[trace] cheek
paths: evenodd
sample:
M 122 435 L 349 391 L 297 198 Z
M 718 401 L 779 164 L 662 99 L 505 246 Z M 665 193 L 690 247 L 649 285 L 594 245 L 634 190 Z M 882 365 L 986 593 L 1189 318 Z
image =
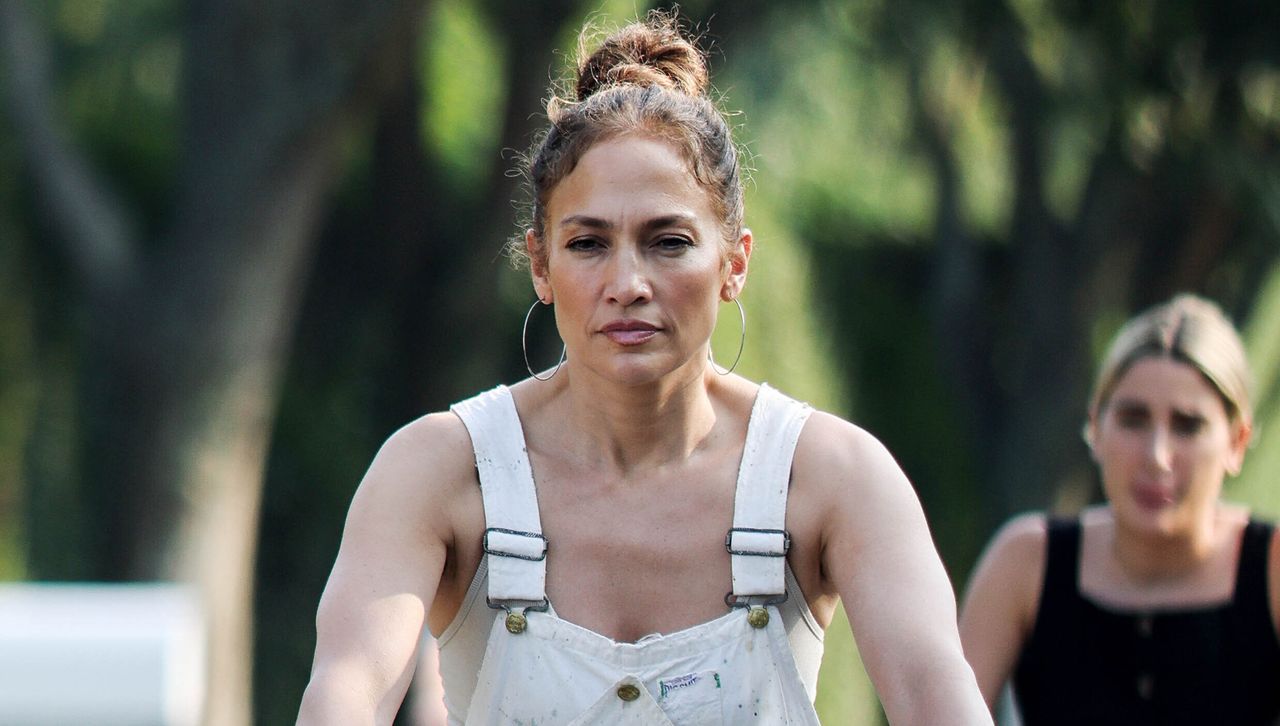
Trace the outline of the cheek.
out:
M 1125 474 L 1133 468 L 1128 457 L 1124 457 L 1115 452 L 1100 452 L 1098 459 L 1098 468 L 1104 488 L 1110 483 L 1116 483 L 1125 477 Z
M 581 297 L 583 291 L 590 288 L 589 281 L 579 266 L 570 264 L 571 260 L 565 259 L 558 259 L 552 254 L 544 268 L 545 279 L 555 290 L 558 295 Z
M 715 326 L 720 309 L 720 287 L 718 283 L 713 289 L 708 290 L 706 285 L 691 286 L 684 293 L 682 297 L 688 309 L 695 311 L 698 317 L 706 320 L 708 326 Z M 736 310 L 734 314 L 736 319 Z
M 1104 487 L 1109 484 L 1119 486 L 1142 471 L 1149 466 L 1148 454 L 1142 442 L 1135 437 L 1115 437 L 1101 443 L 1096 449 L 1096 461 Z
M 1138 436 L 1126 435 L 1125 431 L 1111 430 L 1099 436 L 1094 447 L 1095 457 L 1101 467 L 1105 467 L 1125 464 L 1142 453 L 1142 443 Z
M 1231 459 L 1231 451 L 1226 441 L 1222 441 L 1200 447 L 1193 453 L 1197 468 L 1210 470 L 1216 472 L 1225 470 Z
M 666 277 L 667 283 L 665 287 L 668 295 L 678 298 L 683 304 L 702 303 L 708 300 L 718 299 L 721 282 L 719 274 L 716 269 L 700 266 L 674 270 Z

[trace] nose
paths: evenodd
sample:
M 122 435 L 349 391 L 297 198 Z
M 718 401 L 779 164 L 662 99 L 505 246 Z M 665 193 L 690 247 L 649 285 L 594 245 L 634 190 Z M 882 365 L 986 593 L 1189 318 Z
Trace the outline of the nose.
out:
M 1167 471 L 1171 470 L 1172 450 L 1171 434 L 1165 426 L 1157 426 L 1152 429 L 1149 445 L 1149 455 L 1150 459 L 1160 471 Z
M 650 300 L 652 295 L 652 289 L 643 261 L 635 251 L 627 249 L 619 251 L 611 257 L 606 283 L 606 295 L 609 302 L 625 307 Z

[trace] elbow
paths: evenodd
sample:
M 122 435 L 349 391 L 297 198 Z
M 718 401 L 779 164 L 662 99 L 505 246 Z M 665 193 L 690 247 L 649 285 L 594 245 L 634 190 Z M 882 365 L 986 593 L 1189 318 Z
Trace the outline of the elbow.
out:
M 381 712 L 375 699 L 371 698 L 369 690 L 356 686 L 360 679 L 346 678 L 330 669 L 317 669 L 305 689 L 299 710 L 296 726 L 343 726 L 348 725 L 391 726 L 395 713 L 395 709 L 388 715 Z
M 926 726 L 940 723 L 981 726 L 993 725 L 992 714 L 981 693 L 972 669 L 960 654 L 956 654 L 927 662 L 918 663 L 917 667 L 905 670 L 892 688 L 892 697 L 882 698 L 888 722 L 894 726 Z

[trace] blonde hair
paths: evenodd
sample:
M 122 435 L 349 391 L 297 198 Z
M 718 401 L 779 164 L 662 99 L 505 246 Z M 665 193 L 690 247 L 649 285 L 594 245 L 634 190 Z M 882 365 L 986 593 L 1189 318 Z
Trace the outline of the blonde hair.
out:
M 1196 368 L 1213 386 L 1222 399 L 1231 423 L 1252 423 L 1251 390 L 1253 383 L 1244 347 L 1237 330 L 1215 303 L 1195 295 L 1185 293 L 1141 313 L 1127 322 L 1112 340 L 1098 370 L 1090 400 L 1090 414 L 1096 416 L 1107 403 L 1119 380 L 1136 361 L 1149 357 L 1165 357 L 1183 362 Z

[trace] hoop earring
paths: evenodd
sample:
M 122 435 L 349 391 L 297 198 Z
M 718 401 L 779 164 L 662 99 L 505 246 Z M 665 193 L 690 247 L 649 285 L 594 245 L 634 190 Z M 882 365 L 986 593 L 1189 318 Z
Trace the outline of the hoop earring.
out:
M 545 377 L 541 377 L 533 370 L 528 358 L 527 343 L 527 329 L 533 310 L 542 302 L 539 298 L 531 306 L 526 314 L 522 331 L 522 350 L 527 369 L 531 377 L 539 381 L 546 381 L 551 379 L 558 373 L 566 358 L 566 349 L 562 344 L 562 352 L 558 362 L 551 374 Z
M 708 347 L 708 359 L 713 369 L 719 375 L 726 376 L 732 373 L 739 362 L 745 346 L 745 311 L 739 299 L 735 297 L 732 301 L 736 304 L 740 315 L 741 329 L 740 342 L 736 357 L 732 365 L 726 370 L 722 370 L 715 364 L 710 345 Z

